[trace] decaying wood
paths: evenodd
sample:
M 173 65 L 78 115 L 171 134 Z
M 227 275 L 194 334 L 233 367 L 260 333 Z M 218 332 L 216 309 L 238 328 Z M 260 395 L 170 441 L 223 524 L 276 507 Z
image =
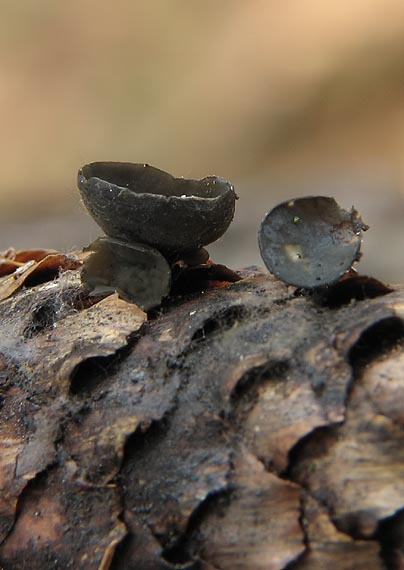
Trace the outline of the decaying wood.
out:
M 244 271 L 240 282 L 168 300 L 160 310 L 148 315 L 114 295 L 101 300 L 92 298 L 81 287 L 78 270 L 71 270 L 52 280 L 30 287 L 22 283 L 0 303 L 0 566 L 3 570 L 36 569 L 136 570 L 173 569 L 231 570 L 322 569 L 393 569 L 404 568 L 404 289 L 392 289 L 364 277 L 352 277 L 315 295 L 304 294 L 257 270 Z

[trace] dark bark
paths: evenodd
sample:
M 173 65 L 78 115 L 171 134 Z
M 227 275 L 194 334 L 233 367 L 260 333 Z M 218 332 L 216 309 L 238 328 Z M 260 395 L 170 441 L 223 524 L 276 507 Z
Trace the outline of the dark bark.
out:
M 0 303 L 0 485 L 0 566 L 5 570 L 33 569 L 139 570 L 170 569 L 241 570 L 349 568 L 362 569 L 403 568 L 404 510 L 404 292 L 399 286 L 393 290 L 365 277 L 353 277 L 310 296 L 263 273 L 244 271 L 238 283 L 168 300 L 161 309 L 147 317 L 138 307 L 112 296 L 97 302 L 83 291 L 77 271 L 67 271 L 55 280 L 16 291 Z

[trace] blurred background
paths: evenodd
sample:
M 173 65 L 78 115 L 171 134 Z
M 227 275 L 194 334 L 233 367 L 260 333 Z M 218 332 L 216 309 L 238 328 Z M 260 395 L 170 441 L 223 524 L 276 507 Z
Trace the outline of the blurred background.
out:
M 233 181 L 239 196 L 235 221 L 223 239 L 208 248 L 215 260 L 235 268 L 253 264 L 262 265 L 256 241 L 258 226 L 265 213 L 280 201 L 301 195 L 321 194 L 334 196 L 343 208 L 355 205 L 371 228 L 365 237 L 360 270 L 390 282 L 404 281 L 404 2 L 400 0 L 283 0 L 114 0 L 72 0 L 63 3 L 52 0 L 0 0 L 0 159 L 0 248 L 54 247 L 66 251 L 83 247 L 101 233 L 81 206 L 76 188 L 76 172 L 83 163 L 99 160 L 146 162 L 179 176 L 199 178 L 212 173 Z

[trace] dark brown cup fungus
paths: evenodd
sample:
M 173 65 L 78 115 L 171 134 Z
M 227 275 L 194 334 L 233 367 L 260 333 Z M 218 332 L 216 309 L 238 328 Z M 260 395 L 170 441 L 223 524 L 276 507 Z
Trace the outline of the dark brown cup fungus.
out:
M 333 283 L 349 270 L 360 257 L 361 232 L 369 228 L 362 221 L 357 211 L 353 208 L 349 211 L 342 209 L 332 197 L 315 196 L 298 198 L 281 203 L 266 215 L 261 225 L 258 238 L 261 255 L 267 267 L 271 273 L 288 284 L 304 288 L 313 288 Z
M 100 237 L 87 248 L 93 253 L 85 260 L 82 271 L 82 283 L 91 290 L 93 295 L 103 295 L 117 291 L 122 298 L 135 302 L 146 311 L 160 304 L 162 299 L 169 293 L 171 277 L 171 272 L 167 262 L 163 256 L 153 248 L 137 244 L 129 244 L 106 237 Z
M 228 182 L 215 176 L 211 176 L 198 180 L 176 178 L 166 172 L 145 164 L 139 164 L 112 162 L 94 162 L 81 168 L 78 175 L 78 185 L 84 204 L 97 223 L 107 235 L 127 243 L 138 243 L 150 245 L 171 258 L 176 254 L 196 250 L 216 240 L 225 233 L 234 216 L 236 195 L 233 186 Z

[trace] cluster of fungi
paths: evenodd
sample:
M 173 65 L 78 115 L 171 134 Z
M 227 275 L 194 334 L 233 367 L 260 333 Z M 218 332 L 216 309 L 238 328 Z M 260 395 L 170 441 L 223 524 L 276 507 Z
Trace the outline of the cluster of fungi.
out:
M 84 203 L 91 215 L 107 235 L 96 240 L 88 248 L 92 253 L 83 264 L 82 281 L 95 295 L 116 291 L 124 298 L 134 302 L 146 310 L 154 308 L 172 291 L 179 290 L 194 274 L 200 279 L 231 282 L 239 280 L 238 275 L 227 268 L 212 263 L 204 247 L 222 236 L 233 220 L 237 196 L 231 183 L 214 175 L 199 180 L 176 178 L 163 171 L 145 164 L 110 162 L 95 162 L 81 168 L 78 177 L 78 186 Z M 265 216 L 259 232 L 259 245 L 262 258 L 271 273 L 288 284 L 303 288 L 317 288 L 334 282 L 349 271 L 360 255 L 361 233 L 367 228 L 353 207 L 350 212 L 340 208 L 333 198 L 319 196 L 289 200 L 279 205 Z

